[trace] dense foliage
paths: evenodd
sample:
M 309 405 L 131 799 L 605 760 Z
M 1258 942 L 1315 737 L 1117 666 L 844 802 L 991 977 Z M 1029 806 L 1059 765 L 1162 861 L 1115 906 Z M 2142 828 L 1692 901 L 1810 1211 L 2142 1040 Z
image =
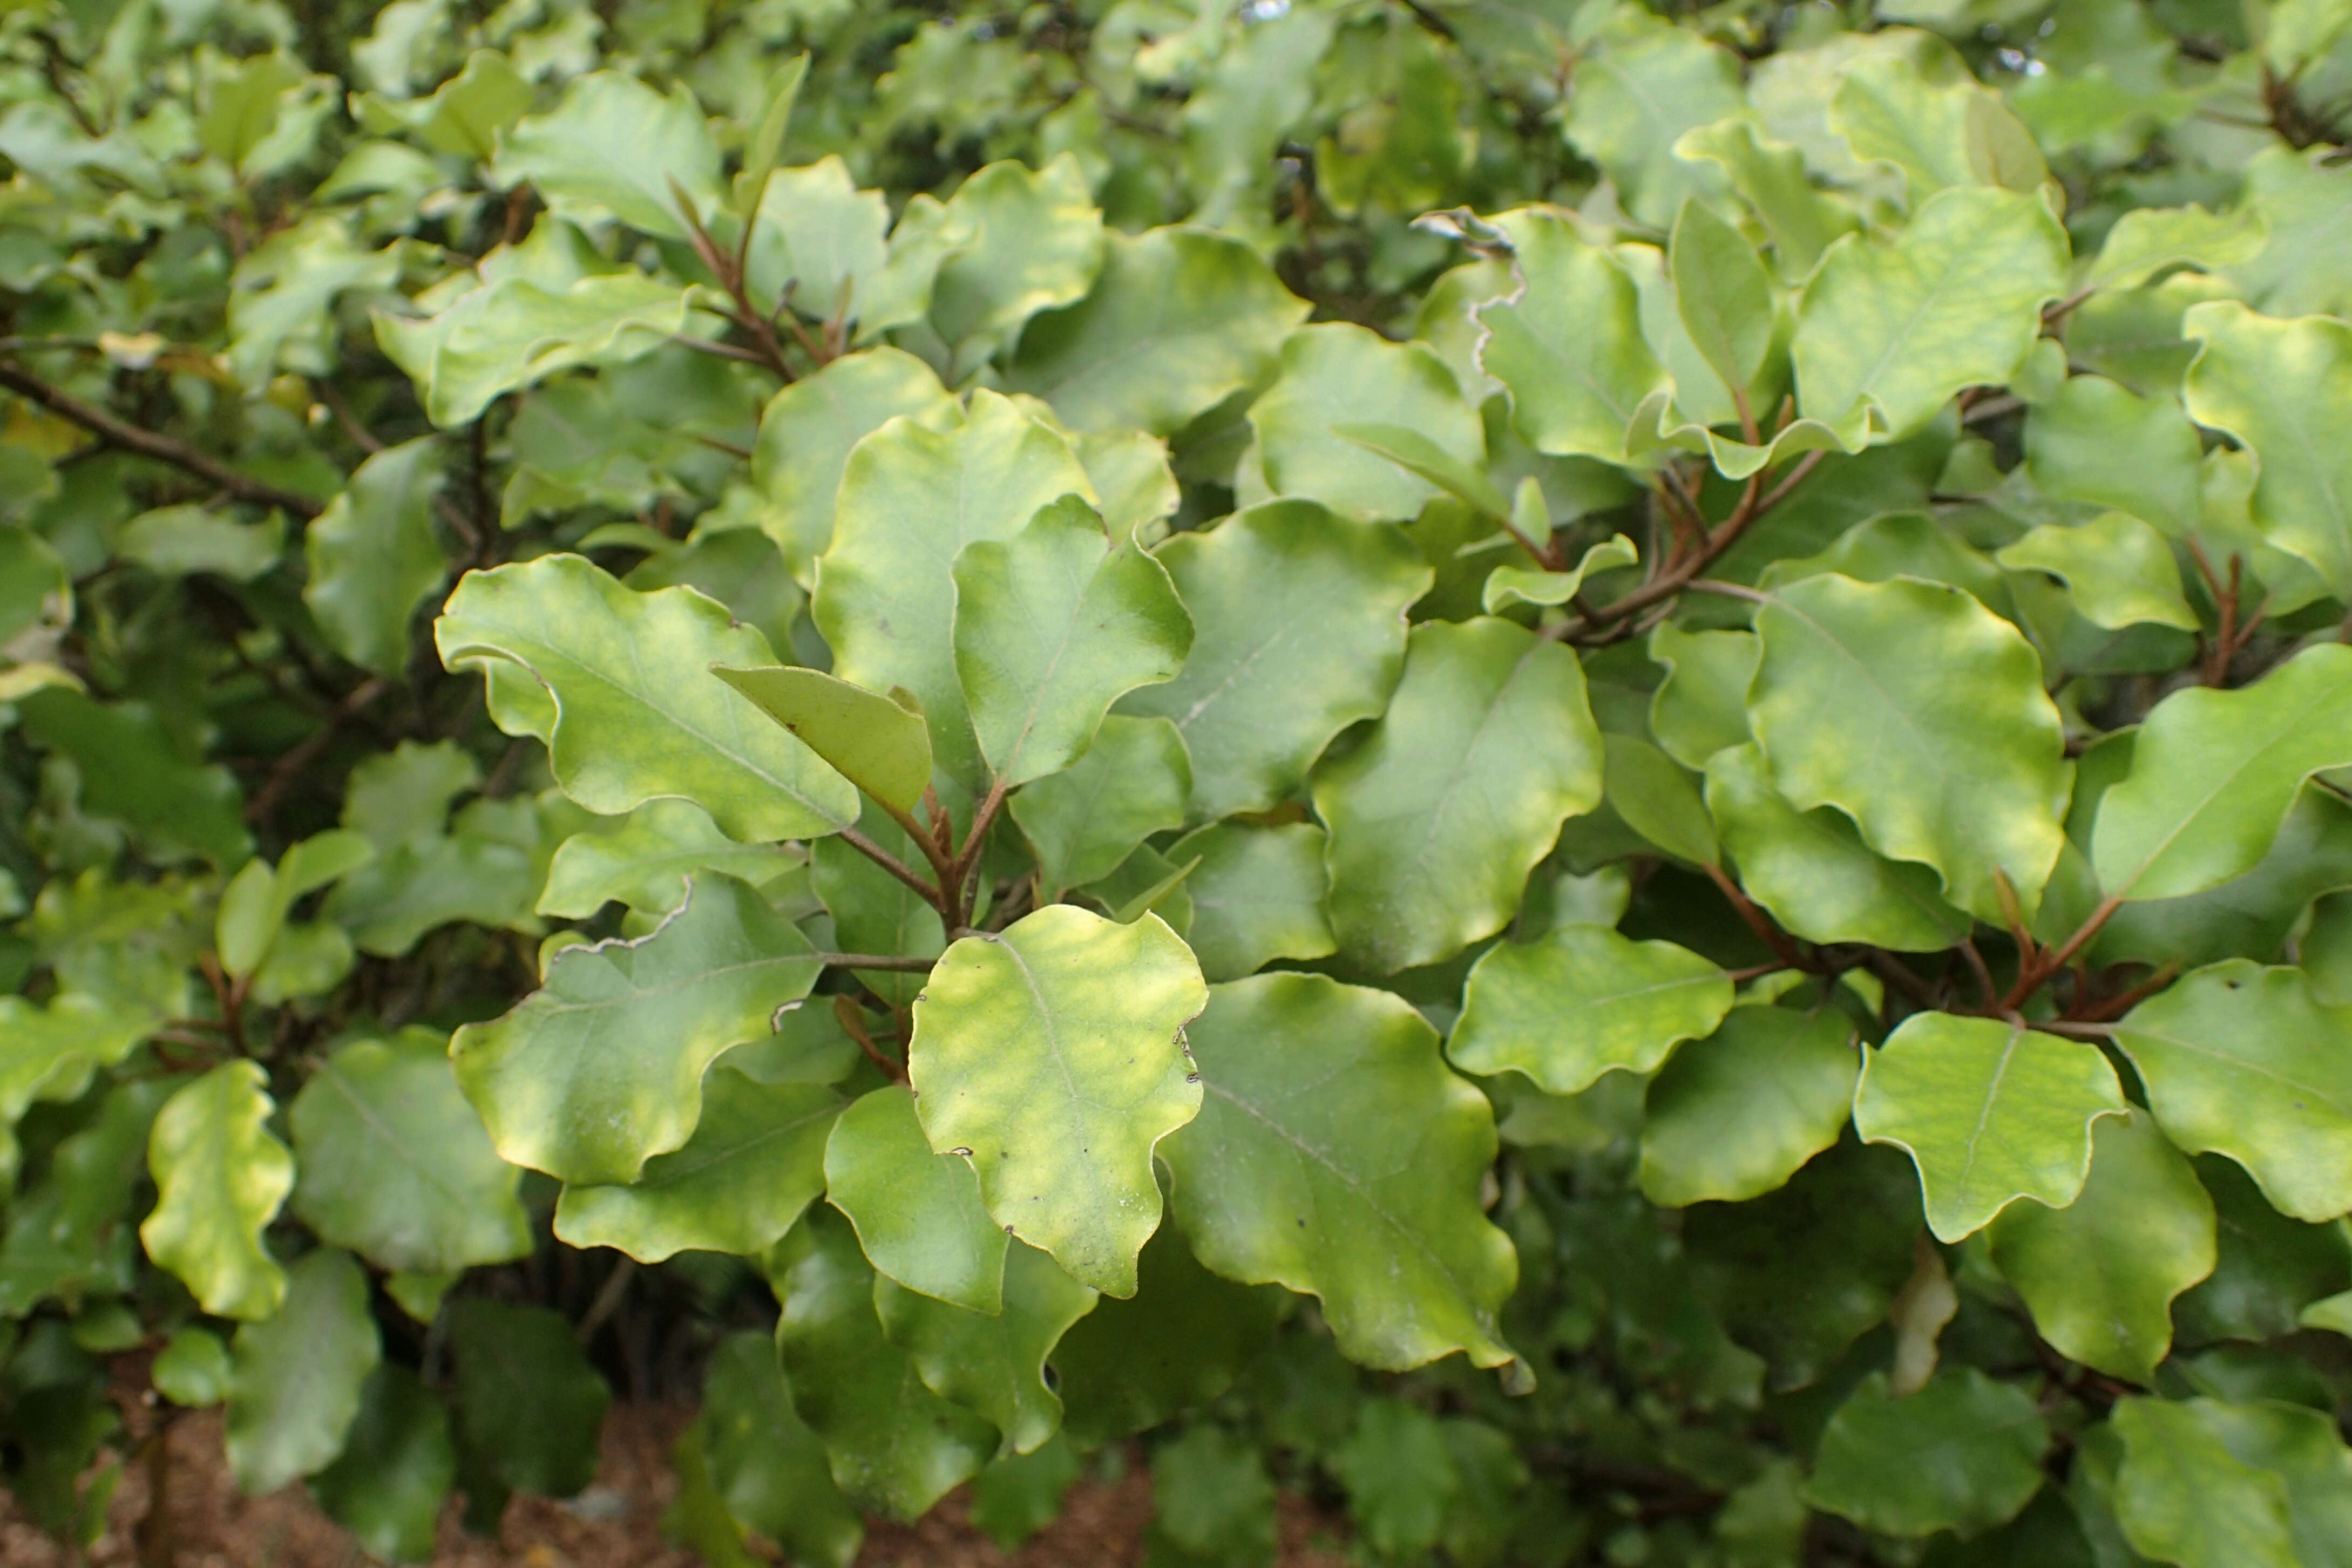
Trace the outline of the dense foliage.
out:
M 850 1562 L 866 1514 L 917 1516 L 969 1479 L 985 1527 L 1016 1540 L 1091 1466 L 1149 1454 L 1157 1564 L 1269 1563 L 1277 1484 L 1344 1506 L 1365 1563 L 2328 1565 L 2352 1560 L 2352 0 L 1955 0 L 1644 8 L 1627 0 L 1076 0 L 1015 8 L 817 0 L 8 0 L 0 15 L 0 1440 L 18 1504 L 84 1541 L 174 1411 L 225 1402 L 229 1458 L 248 1490 L 301 1480 L 376 1555 L 418 1559 L 452 1490 L 481 1525 L 515 1492 L 579 1490 L 610 1392 L 704 1391 L 669 1526 L 713 1563 Z

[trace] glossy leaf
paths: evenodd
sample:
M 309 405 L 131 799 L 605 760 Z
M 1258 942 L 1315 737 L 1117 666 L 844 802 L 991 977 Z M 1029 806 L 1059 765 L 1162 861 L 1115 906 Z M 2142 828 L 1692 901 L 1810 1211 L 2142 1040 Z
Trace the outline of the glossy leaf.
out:
M 936 1151 L 962 1153 L 972 1163 L 989 1214 L 1014 1235 L 1050 1254 L 1074 1279 L 1115 1297 L 1135 1292 L 1134 1256 L 1160 1222 L 1160 1197 L 1150 1159 L 1160 1140 L 1198 1113 L 1202 1092 L 1184 1046 L 1184 1027 L 1206 1004 L 1207 993 L 1191 953 L 1155 915 L 1120 925 L 1071 905 L 1052 905 L 1024 917 L 998 936 L 962 938 L 939 961 L 916 1008 L 908 1063 L 924 1133 Z
M 361 1389 L 359 1406 L 336 1462 L 311 1477 L 310 1488 L 320 1507 L 370 1552 L 389 1562 L 427 1562 L 434 1552 L 438 1517 L 455 1479 L 456 1458 L 448 1415 L 439 1397 L 413 1373 L 395 1364 L 379 1364 Z
M 699 1118 L 683 1147 L 649 1158 L 630 1185 L 568 1185 L 555 1208 L 554 1234 L 575 1248 L 610 1247 L 645 1262 L 656 1262 L 686 1249 L 754 1255 L 773 1245 L 823 1191 L 825 1141 L 841 1104 L 828 1086 L 803 1083 L 761 1084 L 721 1062 L 705 1078 Z
M 984 1416 L 1001 1433 L 1003 1454 L 1033 1452 L 1059 1429 L 1061 1403 L 1045 1378 L 1045 1361 L 1069 1326 L 1093 1308 L 1097 1293 L 1063 1272 L 1046 1254 L 1026 1245 L 1015 1245 L 1004 1259 L 1000 1311 L 987 1314 L 905 1289 L 885 1277 L 875 1281 L 875 1307 L 887 1337 L 905 1354 L 933 1392 Z
M 1203 1262 L 1221 1275 L 1251 1283 L 1275 1283 L 1318 1296 L 1343 1353 L 1365 1365 L 1402 1370 L 1461 1349 L 1479 1366 L 1511 1362 L 1496 1314 L 1517 1279 L 1511 1242 L 1476 1213 L 1476 1186 L 1496 1149 L 1491 1112 L 1483 1096 L 1444 1069 L 1434 1030 L 1398 998 L 1313 976 L 1267 975 L 1217 987 L 1192 1033 L 1206 1094 L 1199 1118 L 1164 1145 L 1177 1220 Z
M 2175 1297 L 2210 1274 L 2215 1262 L 2214 1207 L 2192 1166 L 2143 1112 L 2095 1123 L 2091 1173 L 2075 1201 L 2060 1209 L 2032 1202 L 2012 1205 L 1994 1221 L 1989 1232 L 1993 1260 L 2032 1309 L 2038 1333 L 2063 1355 L 2112 1375 L 2150 1384 L 2173 1339 L 2170 1307 Z
M 879 801 L 902 812 L 912 812 L 931 782 L 931 749 L 929 731 L 919 710 L 813 669 L 780 665 L 752 669 L 714 665 L 712 673 L 742 694 L 851 782 Z
M 810 565 L 828 549 L 834 536 L 836 497 L 850 453 L 861 440 L 900 414 L 924 424 L 957 422 L 960 411 L 928 365 L 898 349 L 880 346 L 844 356 L 777 392 L 763 411 L 751 462 L 751 480 L 770 504 L 760 525 L 774 539 L 797 575 L 805 580 Z
M 1411 518 L 1439 487 L 1346 438 L 1339 426 L 1393 423 L 1415 432 L 1446 457 L 1474 468 L 1484 466 L 1485 443 L 1477 414 L 1461 400 L 1456 382 L 1435 354 L 1422 344 L 1392 344 L 1353 324 L 1330 323 L 1299 329 L 1284 340 L 1276 381 L 1249 408 L 1266 481 L 1274 496 L 1312 498 L 1341 515 L 1364 521 Z
M 1033 781 L 1011 798 L 1009 811 L 1037 856 L 1041 887 L 1050 892 L 1095 883 L 1111 874 L 1149 835 L 1183 825 L 1189 802 L 1191 768 L 1182 737 L 1170 720 L 1112 715 L 1104 718 L 1092 744 L 1072 767 Z
M 1558 455 L 1584 455 L 1614 462 L 1628 461 L 1627 437 L 1638 409 L 1668 385 L 1668 378 L 1642 333 L 1635 286 L 1613 256 L 1583 240 L 1561 217 L 1531 214 L 1510 230 L 1519 288 L 1475 313 L 1487 335 L 1478 352 L 1479 365 L 1513 392 L 1513 425 L 1536 450 Z
M 1811 1017 L 1785 1009 L 1744 1007 L 1727 1012 L 1711 1035 L 1680 1048 L 1649 1085 L 1641 1141 L 1640 1182 L 1651 1202 L 1675 1208 L 1706 1200 L 1741 1201 L 1772 1191 L 1815 1155 L 1835 1144 L 1850 1115 L 1859 1062 L 1850 1024 L 1833 1010 Z
M 380 1335 L 368 1310 L 367 1276 L 347 1254 L 323 1248 L 308 1255 L 289 1270 L 284 1301 L 273 1317 L 240 1327 L 236 1339 L 226 1408 L 226 1442 L 230 1466 L 240 1488 L 250 1497 L 272 1492 L 300 1476 L 317 1473 L 335 1458 L 361 1406 L 362 1391 L 381 1357 Z
M 355 1040 L 325 1058 L 289 1109 L 299 1175 L 292 1199 L 295 1212 L 330 1245 L 351 1249 L 386 1269 L 426 1272 L 450 1271 L 524 1256 L 532 1246 L 529 1222 L 516 1194 L 520 1172 L 499 1158 L 451 1070 L 446 1040 L 431 1030 L 412 1028 L 387 1039 Z
M 448 565 L 434 531 L 432 500 L 444 481 L 435 441 L 422 438 L 373 455 L 352 474 L 348 486 L 305 532 L 309 580 L 303 597 L 331 645 L 347 658 L 383 674 L 397 674 L 410 653 L 409 621 L 419 602 L 441 583 Z
M 1349 524 L 1310 502 L 1272 502 L 1235 513 L 1211 531 L 1179 534 L 1157 551 L 1196 628 L 1191 653 L 1174 680 L 1130 692 L 1118 705 L 1121 713 L 1167 717 L 1181 733 L 1192 763 L 1193 815 L 1206 821 L 1270 808 L 1299 789 L 1312 762 L 1347 725 L 1381 713 L 1402 664 L 1406 608 L 1428 590 L 1433 573 L 1396 530 Z
M 2076 1200 L 2091 1164 L 2093 1123 L 2126 1110 L 2114 1071 L 2095 1047 L 1998 1020 L 1929 1012 L 1912 1015 L 1867 1058 L 1854 1100 L 1854 1127 L 1865 1141 L 1902 1146 L 1917 1166 L 1930 1228 L 1947 1243 L 1969 1236 L 2021 1197 L 2060 1208 Z
M 641 913 L 666 914 L 684 901 L 689 876 L 716 871 L 761 886 L 786 873 L 795 863 L 793 854 L 779 846 L 740 844 L 721 832 L 705 810 L 686 800 L 656 798 L 614 824 L 571 835 L 555 850 L 535 907 L 540 914 L 574 919 L 591 917 L 614 900 Z
M 701 1427 L 712 1479 L 734 1518 L 814 1565 L 847 1568 L 861 1544 L 865 1527 L 832 1479 L 822 1443 L 798 1415 L 782 1376 L 774 1339 L 765 1333 L 740 1333 L 726 1338 L 714 1354 L 704 1390 Z
M 1187 937 L 1206 978 L 1214 981 L 1239 979 L 1277 958 L 1314 959 L 1337 951 L 1325 904 L 1328 890 L 1324 831 L 1309 822 L 1263 826 L 1227 821 L 1198 830 L 1169 846 L 1169 858 L 1180 865 L 1198 861 L 1184 884 L 1194 912 Z
M 2260 466 L 2248 507 L 2252 522 L 2273 545 L 2312 564 L 2338 597 L 2352 593 L 2352 458 L 2328 434 L 2352 416 L 2352 326 L 2323 317 L 2280 320 L 2256 314 L 2233 301 L 2216 301 L 2195 307 L 2183 320 L 2183 335 L 2202 345 L 2181 388 L 2189 415 L 2201 425 L 2225 432 L 2256 453 Z
M 684 1146 L 699 1114 L 704 1070 L 727 1049 L 769 1032 L 776 1010 L 807 994 L 819 967 L 804 937 L 751 888 L 730 877 L 713 873 L 696 880 L 683 905 L 644 938 L 566 948 L 553 956 L 542 988 L 501 1019 L 460 1029 L 449 1046 L 457 1078 L 502 1158 L 580 1184 L 636 1181 L 647 1159 Z
M 1867 1378 L 1830 1419 L 1803 1494 L 1808 1502 L 1874 1531 L 1902 1536 L 1924 1536 L 1947 1528 L 1973 1534 L 2016 1516 L 2042 1484 L 2039 1460 L 2051 1433 L 2029 1393 L 1971 1370 L 1940 1375 L 1915 1395 L 1894 1398 L 1880 1374 Z
M 1727 387 L 1745 389 L 1759 372 L 1773 335 L 1772 300 L 1769 280 L 1754 247 L 1730 225 L 1698 201 L 1686 201 L 1675 217 L 1667 260 L 1680 318 L 1694 344 Z
M 1778 791 L 1801 810 L 1832 805 L 1853 819 L 1864 841 L 1884 855 L 1936 868 L 1948 901 L 1985 919 L 2002 917 L 1997 883 L 2005 877 L 2026 912 L 2034 908 L 2063 841 L 2059 817 L 2071 789 L 2058 713 L 2043 691 L 2039 659 L 2015 629 L 1959 591 L 1905 579 L 1869 584 L 1827 574 L 1785 584 L 1757 614 L 1762 655 L 1748 699 L 1748 717 Z
M 2200 624 L 2182 594 L 2179 569 L 2162 538 L 2147 524 L 2122 512 L 2109 512 L 2076 528 L 2044 525 L 1998 553 L 1996 559 L 2006 569 L 2041 570 L 2067 581 L 2076 611 L 2095 625 L 2116 629 L 2146 622 L 2196 632 Z
M 763 638 L 733 623 L 720 605 L 688 588 L 635 593 L 582 558 L 557 555 L 467 576 L 436 626 L 436 645 L 453 670 L 509 660 L 535 678 L 553 700 L 551 766 L 568 795 L 590 810 L 616 815 L 656 797 L 685 797 L 703 806 L 730 835 L 748 841 L 823 834 L 855 820 L 854 787 L 707 669 L 713 663 L 764 666 L 772 662 Z
M 163 1107 L 151 1134 L 148 1158 L 159 1191 L 156 1207 L 139 1229 L 149 1258 L 181 1279 L 205 1310 L 215 1315 L 254 1321 L 273 1317 L 286 1295 L 287 1277 L 264 1242 L 263 1232 L 295 1185 L 293 1158 L 265 1125 L 275 1108 L 259 1065 L 244 1059 L 222 1064 L 180 1089 Z
M 1507 621 L 1483 619 L 1464 624 L 1424 623 L 1412 631 L 1402 678 L 1381 722 L 1360 747 L 1318 769 L 1312 788 L 1317 810 L 1328 831 L 1333 925 L 1342 955 L 1381 973 L 1436 961 L 1501 928 L 1515 905 L 1528 873 L 1550 847 L 1563 820 L 1589 810 L 1600 800 L 1601 746 L 1589 712 L 1581 670 L 1571 653 Z
M 1003 1277 L 1010 1239 L 983 1206 L 976 1175 L 965 1156 L 933 1153 L 919 1121 L 913 1094 L 902 1086 L 887 1086 L 867 1093 L 844 1111 L 831 1130 L 824 1155 L 824 1172 L 830 1203 L 848 1218 L 868 1260 L 879 1273 L 905 1288 L 979 1313 L 992 1314 L 1003 1308 Z
M 1011 787 L 1064 769 L 1085 753 L 1111 703 L 1133 687 L 1168 681 L 1181 668 L 1192 640 L 1192 628 L 1163 567 L 1135 545 L 1108 540 L 1098 516 L 1081 501 L 1068 500 L 1041 509 L 1021 532 L 1005 541 L 975 540 L 956 556 L 955 568 L 954 665 L 980 747 L 997 784 Z
M 1633 942 L 1602 926 L 1568 924 L 1528 944 L 1504 943 L 1489 950 L 1471 971 L 1448 1052 L 1456 1066 L 1480 1075 L 1520 1071 L 1549 1093 L 1580 1092 L 1612 1070 L 1647 1075 L 1683 1041 L 1710 1035 L 1733 1006 L 1733 983 L 1717 965 L 1668 941 Z
M 2239 1460 L 2200 1416 L 2196 1403 L 2139 1398 L 2119 1403 L 2113 1416 L 2113 1428 L 2123 1441 L 2124 1456 L 2116 1478 L 2115 1507 L 2123 1535 L 2136 1552 L 2187 1568 L 2287 1568 L 2303 1561 L 2294 1550 L 2287 1490 L 2283 1478 Z

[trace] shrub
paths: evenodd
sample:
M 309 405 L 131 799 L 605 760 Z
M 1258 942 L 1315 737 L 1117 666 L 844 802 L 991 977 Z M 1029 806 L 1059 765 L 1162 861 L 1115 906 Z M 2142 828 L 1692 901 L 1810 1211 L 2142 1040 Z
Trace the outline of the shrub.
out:
M 299 1479 L 376 1555 L 420 1558 L 453 1489 L 483 1525 L 512 1493 L 585 1486 L 627 1291 L 707 1377 L 669 1526 L 712 1563 L 851 1561 L 866 1515 L 915 1517 L 971 1479 L 975 1517 L 1009 1541 L 1049 1520 L 1087 1453 L 1152 1432 L 1154 1563 L 1271 1562 L 1275 1479 L 1344 1501 L 1369 1562 L 2332 1563 L 2352 1482 L 2338 1425 L 2352 1322 L 2352 276 L 2341 260 L 2352 10 L 2336 0 L 1802 5 L 1154 3 L 963 5 L 22 0 L 0 16 L 0 1111 L 12 1183 L 0 1250 L 8 1484 L 46 1527 L 94 1540 L 118 1467 L 179 1410 L 225 1402 L 229 1460 L 249 1491 Z

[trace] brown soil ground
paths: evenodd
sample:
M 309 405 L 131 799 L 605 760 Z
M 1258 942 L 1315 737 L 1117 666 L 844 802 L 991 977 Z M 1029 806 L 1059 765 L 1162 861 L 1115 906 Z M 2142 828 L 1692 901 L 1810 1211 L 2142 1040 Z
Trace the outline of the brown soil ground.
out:
M 442 1520 L 436 1568 L 699 1568 L 699 1559 L 664 1542 L 656 1523 L 672 1491 L 666 1450 L 689 1416 L 675 1407 L 616 1406 L 605 1424 L 599 1479 L 582 1497 L 563 1502 L 519 1496 L 508 1508 L 496 1540 L 464 1533 L 454 1501 Z M 295 1486 L 259 1500 L 241 1497 L 226 1471 L 216 1415 L 180 1421 L 173 1430 L 171 1497 L 177 1568 L 363 1568 L 371 1560 Z M 1138 1467 L 1114 1485 L 1084 1480 L 1071 1491 L 1061 1519 L 1012 1553 L 1003 1552 L 966 1523 L 962 1494 L 955 1494 L 916 1527 L 876 1526 L 870 1531 L 858 1568 L 1131 1568 L 1143 1563 L 1143 1536 L 1151 1514 L 1149 1479 Z M 146 1484 L 140 1467 L 131 1468 L 113 1499 L 106 1535 L 83 1562 L 94 1568 L 136 1568 L 132 1531 L 147 1511 Z M 1340 1568 L 1345 1559 L 1317 1537 L 1322 1523 L 1303 1502 L 1284 1499 L 1282 1568 Z M 0 1568 L 69 1568 L 74 1557 L 8 1510 L 0 1511 Z

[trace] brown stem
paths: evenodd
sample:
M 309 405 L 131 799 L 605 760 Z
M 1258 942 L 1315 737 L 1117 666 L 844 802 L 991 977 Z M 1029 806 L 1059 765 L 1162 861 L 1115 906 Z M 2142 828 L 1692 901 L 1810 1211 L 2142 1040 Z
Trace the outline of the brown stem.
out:
M 1998 990 L 1988 966 L 1972 936 L 1966 936 L 1960 942 L 1960 950 L 1971 971 L 1982 1004 L 1989 1007 L 1992 1004 Z
M 110 445 L 177 467 L 204 479 L 234 497 L 257 505 L 279 508 L 305 520 L 315 517 L 324 507 L 318 500 L 242 474 L 216 458 L 170 437 L 134 425 L 54 387 L 18 366 L 0 361 L 0 384 L 94 434 Z
M 1789 936 L 1777 926 L 1718 866 L 1706 865 L 1704 869 L 1741 918 L 1775 955 L 1779 961 L 1778 967 L 1811 970 L 1818 967 L 1802 955 Z
M 171 1469 L 167 1440 L 173 1417 L 158 1407 L 152 1427 L 142 1446 L 142 1458 L 148 1490 L 147 1507 L 135 1530 L 134 1543 L 139 1568 L 176 1568 L 176 1543 L 171 1516 Z
M 1006 798 L 1007 788 L 1001 779 L 994 781 L 974 818 L 963 845 L 950 867 L 950 880 L 943 883 L 954 905 L 953 925 L 960 927 L 970 924 L 972 901 L 969 885 L 971 872 L 977 865 L 987 834 Z
M 819 952 L 813 955 L 820 964 L 826 967 L 882 972 L 927 973 L 935 966 L 936 958 L 916 956 Z
M 840 838 L 920 895 L 944 916 L 951 913 L 945 894 L 871 839 L 852 826 L 839 830 Z
M 2080 952 L 2120 907 L 2123 900 L 2119 895 L 2105 898 L 2062 945 L 2037 961 L 2029 956 L 2021 964 L 2019 978 L 2000 1004 L 2000 1010 L 2011 1013 L 2021 1007 L 2037 989 Z
M 863 1051 L 893 1082 L 908 1082 L 908 1072 L 903 1063 L 879 1050 L 866 1027 L 860 1009 L 845 995 L 834 998 L 835 1012 L 844 1029 Z
M 222 1027 L 230 1042 L 241 1055 L 247 1049 L 242 1019 L 243 983 L 232 983 L 222 968 L 215 955 L 208 952 L 199 956 L 198 966 L 213 992 L 222 1015 Z

